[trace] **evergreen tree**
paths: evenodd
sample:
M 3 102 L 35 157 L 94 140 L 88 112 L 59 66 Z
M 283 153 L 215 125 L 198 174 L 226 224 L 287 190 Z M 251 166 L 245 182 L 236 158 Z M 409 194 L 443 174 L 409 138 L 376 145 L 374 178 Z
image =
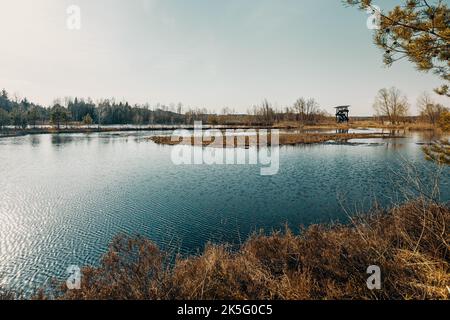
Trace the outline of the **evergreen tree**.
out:
M 89 129 L 90 125 L 92 125 L 93 121 L 93 120 L 90 114 L 86 114 L 88 115 L 84 116 L 83 121 L 84 124 L 88 126 Z
M 439 0 L 433 2 L 429 0 L 403 0 L 402 5 L 398 5 L 388 12 L 379 12 L 380 16 L 380 23 L 379 28 L 375 33 L 375 44 L 384 51 L 384 61 L 386 65 L 390 65 L 396 61 L 406 58 L 414 64 L 418 70 L 427 72 L 431 71 L 440 76 L 446 83 L 435 90 L 438 94 L 450 96 L 449 86 L 450 76 L 450 10 L 445 1 Z M 349 5 L 356 6 L 363 10 L 371 10 L 374 14 L 378 11 L 373 0 L 345 0 Z

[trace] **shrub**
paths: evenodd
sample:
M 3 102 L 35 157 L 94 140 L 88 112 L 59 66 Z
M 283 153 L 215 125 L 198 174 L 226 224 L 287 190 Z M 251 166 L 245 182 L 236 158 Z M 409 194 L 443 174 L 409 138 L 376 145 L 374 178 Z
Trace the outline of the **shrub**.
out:
M 439 119 L 439 127 L 444 131 L 450 131 L 450 111 L 447 111 L 442 113 Z

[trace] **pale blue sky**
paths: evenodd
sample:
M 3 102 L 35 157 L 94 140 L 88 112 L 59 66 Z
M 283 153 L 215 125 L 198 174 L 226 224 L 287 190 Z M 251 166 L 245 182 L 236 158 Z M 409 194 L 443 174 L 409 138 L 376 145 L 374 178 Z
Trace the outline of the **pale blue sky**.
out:
M 98 98 L 114 97 L 136 103 L 176 103 L 218 111 L 226 106 L 242 113 L 265 98 L 279 106 L 291 105 L 299 96 L 316 97 L 322 108 L 331 112 L 334 105 L 349 104 L 353 105 L 353 114 L 371 115 L 373 99 L 380 87 L 396 86 L 408 96 L 414 114 L 416 98 L 422 91 L 429 91 L 443 83 L 436 76 L 417 72 L 407 60 L 389 68 L 383 67 L 381 52 L 373 45 L 372 32 L 366 28 L 367 15 L 355 8 L 347 8 L 338 0 L 128 0 L 0 0 L 0 53 L 0 86 L 44 104 L 50 104 L 55 97 L 74 96 Z M 66 9 L 71 3 L 81 6 L 81 31 L 71 31 L 66 28 Z M 382 9 L 400 1 L 383 1 L 375 1 Z M 448 105 L 447 99 L 435 97 Z

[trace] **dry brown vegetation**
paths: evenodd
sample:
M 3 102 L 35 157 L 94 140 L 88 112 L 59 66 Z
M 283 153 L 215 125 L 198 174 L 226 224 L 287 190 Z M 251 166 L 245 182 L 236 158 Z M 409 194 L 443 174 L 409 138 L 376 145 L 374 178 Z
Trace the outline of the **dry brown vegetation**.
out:
M 397 138 L 401 136 L 397 135 L 392 135 L 388 133 L 281 133 L 279 136 L 279 145 L 288 145 L 311 144 L 321 143 L 329 141 L 336 141 L 341 142 L 356 139 L 385 138 Z M 192 137 L 181 137 L 173 139 L 171 136 L 157 136 L 149 137 L 149 139 L 157 144 L 166 145 L 176 145 L 180 144 L 189 145 L 201 145 L 205 147 L 210 146 L 221 147 L 248 147 L 249 145 L 256 146 L 260 145 L 258 135 L 252 145 L 250 137 L 241 140 L 236 137 L 228 137 L 217 143 L 213 137 L 211 141 L 199 140 L 198 142 Z M 271 145 L 271 136 L 269 133 L 266 139 L 268 141 L 261 142 L 262 145 Z
M 439 127 L 444 131 L 450 131 L 450 112 L 444 112 L 441 116 L 439 120 Z
M 237 249 L 227 245 L 208 245 L 200 256 L 178 257 L 174 263 L 148 239 L 119 236 L 114 240 L 99 267 L 87 267 L 83 269 L 82 290 L 66 290 L 64 285 L 60 285 L 48 298 L 72 299 L 296 299 L 450 299 L 449 241 L 450 207 L 420 199 L 386 211 L 374 209 L 371 213 L 352 219 L 352 225 L 314 225 L 302 231 L 300 236 L 288 231 L 274 233 L 268 236 L 261 234 L 254 235 Z M 371 291 L 366 286 L 368 275 L 366 271 L 369 265 L 378 265 L 382 272 L 382 289 Z M 42 294 L 37 298 L 46 298 Z

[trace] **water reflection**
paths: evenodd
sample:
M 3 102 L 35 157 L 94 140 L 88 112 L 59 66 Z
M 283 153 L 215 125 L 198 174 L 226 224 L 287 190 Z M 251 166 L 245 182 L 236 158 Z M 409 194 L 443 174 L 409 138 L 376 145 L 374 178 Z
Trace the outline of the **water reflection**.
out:
M 66 134 L 52 134 L 51 137 L 51 143 L 54 145 L 59 146 L 70 143 L 74 140 L 74 137 L 72 135 Z
M 35 147 L 39 146 L 40 142 L 40 136 L 35 135 L 31 135 L 30 142 L 33 147 Z
M 421 142 L 430 143 L 434 141 L 439 140 L 446 138 L 448 138 L 448 134 L 444 134 L 442 131 L 438 130 L 426 130 L 424 131 L 419 131 L 413 132 L 413 135 L 417 137 L 416 139 L 420 141 Z

